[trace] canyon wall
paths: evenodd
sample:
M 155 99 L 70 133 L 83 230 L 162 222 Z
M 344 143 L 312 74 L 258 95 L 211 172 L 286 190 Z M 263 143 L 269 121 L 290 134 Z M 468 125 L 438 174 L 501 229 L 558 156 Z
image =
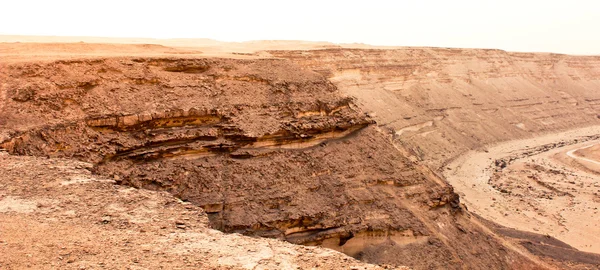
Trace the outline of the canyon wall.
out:
M 288 59 L 329 78 L 344 94 L 358 99 L 357 104 L 394 137 L 396 143 L 410 149 L 414 156 L 436 169 L 461 153 L 473 149 L 481 149 L 486 145 L 508 140 L 535 136 L 544 133 L 572 128 L 599 124 L 600 91 L 600 57 L 534 53 L 512 53 L 499 50 L 425 48 L 379 49 L 332 49 L 301 51 L 268 51 L 274 56 Z
M 352 97 L 344 96 L 337 86 L 319 72 L 310 71 L 286 59 L 230 59 L 187 57 L 107 57 L 94 59 L 27 61 L 0 64 L 0 91 L 1 147 L 12 154 L 75 159 L 92 163 L 96 174 L 112 178 L 118 183 L 147 189 L 168 191 L 183 200 L 201 206 L 208 215 L 212 227 L 223 231 L 276 238 L 299 244 L 326 246 L 368 262 L 411 266 L 415 268 L 506 268 L 535 269 L 544 267 L 535 257 L 501 239 L 460 206 L 459 199 L 450 186 L 427 167 L 411 158 L 411 149 L 395 144 L 385 125 L 375 125 L 376 114 L 363 112 Z

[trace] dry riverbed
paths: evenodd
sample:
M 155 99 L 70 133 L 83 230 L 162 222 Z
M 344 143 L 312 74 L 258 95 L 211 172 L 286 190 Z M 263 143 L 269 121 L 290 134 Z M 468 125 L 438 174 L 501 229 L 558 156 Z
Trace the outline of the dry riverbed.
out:
M 600 253 L 600 217 L 600 176 L 597 172 L 599 159 L 594 159 L 593 148 L 599 142 L 600 127 L 595 126 L 541 136 L 536 138 L 506 142 L 490 147 L 484 151 L 471 151 L 453 161 L 446 168 L 444 175 L 460 195 L 462 200 L 469 209 L 485 218 L 511 228 L 552 236 L 582 251 Z

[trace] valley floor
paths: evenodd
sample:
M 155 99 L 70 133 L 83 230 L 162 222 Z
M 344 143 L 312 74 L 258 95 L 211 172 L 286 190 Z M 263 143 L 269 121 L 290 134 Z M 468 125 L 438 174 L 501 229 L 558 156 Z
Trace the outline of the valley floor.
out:
M 527 139 L 505 142 L 490 147 L 483 151 L 471 151 L 454 160 L 444 168 L 443 174 L 461 196 L 461 201 L 473 212 L 484 218 L 514 229 L 552 236 L 582 251 L 600 253 L 600 228 L 596 225 L 600 223 L 600 180 L 598 160 L 593 158 L 593 153 L 580 153 L 591 148 L 600 142 L 597 135 L 600 131 L 599 125 Z

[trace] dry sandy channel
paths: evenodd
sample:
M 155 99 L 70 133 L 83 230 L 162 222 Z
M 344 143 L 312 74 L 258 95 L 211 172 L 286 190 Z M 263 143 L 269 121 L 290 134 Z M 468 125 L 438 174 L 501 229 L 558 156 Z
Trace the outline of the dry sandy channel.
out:
M 520 158 L 509 165 L 501 177 L 513 179 L 521 188 L 523 184 L 535 190 L 535 184 L 527 183 L 528 179 L 527 174 L 531 175 L 531 171 L 524 170 L 528 164 L 535 164 L 549 169 L 553 173 L 534 172 L 541 182 L 569 195 L 544 198 L 519 194 L 504 193 L 493 187 L 489 182 L 495 171 L 494 161 L 505 157 L 517 155 L 538 146 L 600 134 L 600 125 L 557 133 L 549 134 L 529 139 L 510 141 L 491 146 L 485 151 L 470 151 L 456 159 L 447 166 L 444 175 L 460 195 L 467 208 L 485 218 L 505 226 L 521 230 L 550 235 L 582 251 L 600 253 L 600 215 L 598 214 L 600 206 L 600 175 L 589 169 L 591 163 L 599 161 L 584 159 L 573 153 L 580 149 L 586 149 L 599 143 L 600 140 L 590 140 L 567 145 L 534 155 Z

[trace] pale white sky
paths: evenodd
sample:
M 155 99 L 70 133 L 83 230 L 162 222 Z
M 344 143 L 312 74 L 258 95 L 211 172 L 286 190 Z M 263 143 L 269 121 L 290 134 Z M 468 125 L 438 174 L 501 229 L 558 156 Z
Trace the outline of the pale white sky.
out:
M 110 0 L 95 1 L 45 0 L 0 0 L 0 35 L 40 35 L 169 38 L 208 38 L 227 41 L 268 40 L 295 40 L 328 41 L 338 43 L 364 43 L 376 45 L 495 48 L 513 51 L 536 51 L 581 54 L 600 54 L 600 0 L 505 0 L 501 1 L 477 0 L 333 1 L 320 0 L 286 1 L 255 0 L 251 1 L 229 1 L 225 0 L 197 1 L 170 0 L 164 1 Z

